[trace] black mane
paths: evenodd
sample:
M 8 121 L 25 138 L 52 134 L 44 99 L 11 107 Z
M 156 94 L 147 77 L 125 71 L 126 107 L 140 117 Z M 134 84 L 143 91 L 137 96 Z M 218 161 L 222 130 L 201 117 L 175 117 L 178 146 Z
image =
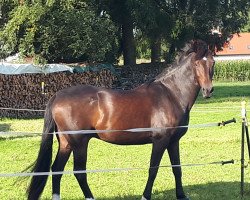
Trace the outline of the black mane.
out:
M 207 45 L 204 41 L 200 40 L 197 40 L 193 41 L 193 40 L 186 43 L 185 43 L 184 47 L 180 49 L 176 56 L 175 61 L 171 64 L 166 64 L 166 68 L 154 79 L 158 80 L 164 77 L 172 71 L 176 69 L 181 66 L 182 63 L 188 58 L 191 53 L 196 53 L 195 58 L 195 60 L 198 60 L 203 58 L 206 54 L 208 50 L 208 46 Z

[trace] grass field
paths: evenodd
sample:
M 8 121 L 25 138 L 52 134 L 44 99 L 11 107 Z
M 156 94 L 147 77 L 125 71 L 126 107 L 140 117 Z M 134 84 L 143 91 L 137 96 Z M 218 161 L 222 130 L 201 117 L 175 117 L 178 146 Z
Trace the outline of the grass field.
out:
M 196 128 L 191 128 L 181 140 L 181 156 L 182 164 L 207 163 L 234 159 L 236 164 L 220 165 L 211 165 L 187 167 L 183 167 L 183 182 L 186 193 L 192 200 L 233 200 L 241 199 L 240 192 L 240 174 L 241 110 L 241 101 L 246 99 L 250 110 L 250 82 L 225 83 L 215 83 L 215 90 L 214 95 L 211 99 L 205 100 L 199 97 L 191 113 L 191 119 L 190 124 L 200 124 L 214 122 L 219 122 L 231 119 L 235 116 L 237 123 L 222 127 Z M 131 146 L 119 146 L 92 139 L 89 146 L 88 169 L 100 169 L 142 167 L 146 169 L 144 170 L 102 173 L 92 173 L 88 175 L 89 183 L 95 198 L 99 200 L 133 200 L 140 199 L 147 180 L 147 168 L 149 164 L 151 149 L 151 145 Z M 15 137 L 2 137 L 0 139 L 0 173 L 5 173 L 20 172 L 36 159 L 40 141 L 40 136 L 26 137 L 19 136 Z M 174 180 L 171 168 L 160 168 L 154 185 L 152 197 L 153 200 L 171 200 L 175 199 L 175 187 Z M 5 178 L 0 178 L 0 200 L 19 199 L 26 199 L 25 191 L 29 183 L 29 179 Z M 0 119 L 0 131 L 37 132 L 41 132 L 43 124 L 43 119 L 29 120 L 7 119 Z M 64 175 L 62 179 L 62 185 L 61 194 L 63 199 L 68 200 L 77 200 L 84 199 L 76 180 L 73 175 Z M 245 194 L 243 199 L 250 199 L 250 166 L 245 170 Z M 51 178 L 50 176 L 41 199 L 51 199 Z M 166 153 L 160 165 L 169 165 L 169 160 Z M 66 167 L 66 170 L 72 170 L 72 156 Z M 55 139 L 54 149 L 56 153 L 57 142 Z M 248 156 L 246 151 L 246 161 L 248 161 Z

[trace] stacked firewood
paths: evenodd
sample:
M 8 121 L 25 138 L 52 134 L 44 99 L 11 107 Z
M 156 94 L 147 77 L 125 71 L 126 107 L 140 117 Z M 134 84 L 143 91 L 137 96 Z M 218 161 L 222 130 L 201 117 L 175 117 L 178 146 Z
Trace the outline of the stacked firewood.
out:
M 153 79 L 162 72 L 162 71 L 166 66 L 166 64 L 162 63 L 147 63 L 143 64 L 130 66 L 124 66 L 121 68 L 119 82 L 120 80 L 120 87 L 123 89 L 131 89 L 140 85 L 143 83 L 150 81 Z
M 69 73 L 71 72 L 61 72 L 46 74 L 30 74 L 10 75 L 6 75 L 0 74 L 0 108 L 12 108 L 25 109 L 40 110 L 44 110 L 47 102 L 51 96 L 61 89 L 80 84 L 87 84 L 109 88 L 111 88 L 113 84 L 118 78 L 108 70 L 102 70 L 98 72 Z M 25 118 L 38 117 L 43 116 L 43 112 L 20 110 L 14 110 L 0 109 L 0 117 L 12 117 Z

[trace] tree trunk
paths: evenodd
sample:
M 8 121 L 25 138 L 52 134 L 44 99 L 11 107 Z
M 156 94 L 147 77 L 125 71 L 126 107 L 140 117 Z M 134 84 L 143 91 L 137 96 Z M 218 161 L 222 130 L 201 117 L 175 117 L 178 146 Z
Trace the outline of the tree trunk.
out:
M 151 43 L 151 63 L 161 62 L 160 61 L 162 60 L 160 59 L 161 53 L 161 40 L 160 38 L 156 38 L 152 40 Z
M 136 49 L 133 32 L 133 22 L 128 13 L 128 15 L 123 17 L 122 32 L 122 45 L 123 49 L 124 65 L 132 65 L 136 64 Z

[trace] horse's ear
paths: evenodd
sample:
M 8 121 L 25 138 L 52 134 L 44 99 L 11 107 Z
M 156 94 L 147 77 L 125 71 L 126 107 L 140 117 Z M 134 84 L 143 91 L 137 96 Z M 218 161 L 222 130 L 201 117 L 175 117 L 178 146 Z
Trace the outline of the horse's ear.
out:
M 189 41 L 186 45 L 188 48 L 188 49 L 185 54 L 187 57 L 190 53 L 194 52 L 194 47 L 193 49 L 194 45 L 193 47 L 194 43 L 194 40 Z
M 204 41 L 200 40 L 194 40 L 193 43 L 192 48 L 195 53 L 196 53 L 195 58 L 197 60 L 199 60 L 203 58 L 207 52 L 208 50 L 208 46 Z

